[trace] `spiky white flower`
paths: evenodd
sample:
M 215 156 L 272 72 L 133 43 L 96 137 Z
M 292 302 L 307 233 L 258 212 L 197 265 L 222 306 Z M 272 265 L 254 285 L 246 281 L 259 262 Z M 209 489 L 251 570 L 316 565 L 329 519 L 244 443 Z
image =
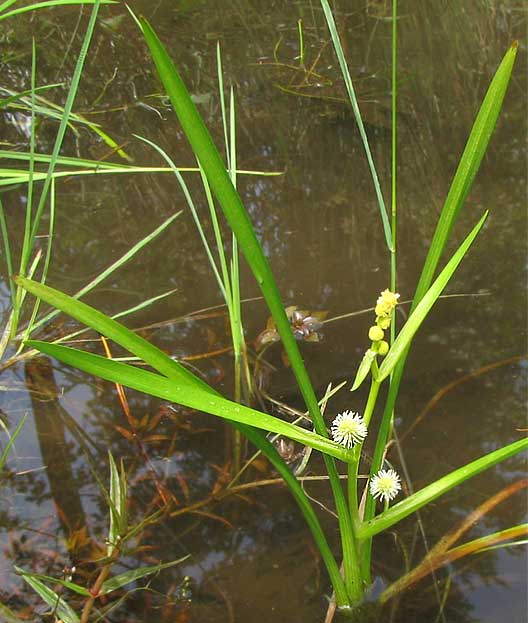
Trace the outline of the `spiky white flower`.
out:
M 340 444 L 349 449 L 354 445 L 363 441 L 367 435 L 367 428 L 362 417 L 357 413 L 347 410 L 342 413 L 337 415 L 332 424 L 331 430 L 332 436 L 335 442 Z
M 399 475 L 392 468 L 387 470 L 380 470 L 372 479 L 370 485 L 370 493 L 375 499 L 379 498 L 386 502 L 388 502 L 395 498 L 398 493 L 401 489 L 401 484 Z

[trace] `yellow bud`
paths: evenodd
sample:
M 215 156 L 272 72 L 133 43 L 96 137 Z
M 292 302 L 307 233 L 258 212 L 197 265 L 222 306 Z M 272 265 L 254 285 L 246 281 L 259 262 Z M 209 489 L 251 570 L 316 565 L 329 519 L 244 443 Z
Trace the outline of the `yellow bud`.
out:
M 390 327 L 391 319 L 390 317 L 378 317 L 376 321 L 378 326 L 382 329 L 385 330 L 389 328 Z
M 385 316 L 387 313 L 387 307 L 382 304 L 377 304 L 375 307 L 375 312 L 376 316 Z
M 389 345 L 386 341 L 382 340 L 381 342 L 380 340 L 378 347 L 378 351 L 377 351 L 379 355 L 384 356 L 388 353 L 389 349 Z
M 382 329 L 376 325 L 374 325 L 370 327 L 368 334 L 370 340 L 375 341 L 379 341 L 383 339 L 384 335 L 384 333 Z

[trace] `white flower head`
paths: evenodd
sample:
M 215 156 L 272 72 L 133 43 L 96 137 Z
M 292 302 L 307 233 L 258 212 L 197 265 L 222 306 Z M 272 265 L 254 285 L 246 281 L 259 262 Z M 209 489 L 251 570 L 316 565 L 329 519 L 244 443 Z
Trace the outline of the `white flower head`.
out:
M 392 468 L 387 470 L 380 470 L 372 479 L 370 485 L 370 493 L 375 499 L 379 498 L 387 502 L 388 502 L 395 498 L 398 493 L 401 489 L 401 484 L 399 475 Z
M 331 431 L 333 440 L 338 443 L 349 449 L 353 447 L 354 445 L 363 441 L 367 435 L 367 428 L 362 417 L 357 413 L 347 410 L 342 413 L 337 415 L 332 424 Z

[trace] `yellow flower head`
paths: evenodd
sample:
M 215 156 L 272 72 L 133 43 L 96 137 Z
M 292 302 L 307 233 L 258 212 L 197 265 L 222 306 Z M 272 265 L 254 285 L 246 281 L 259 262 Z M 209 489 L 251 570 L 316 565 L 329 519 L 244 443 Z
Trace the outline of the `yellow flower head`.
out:
M 380 295 L 377 300 L 377 303 L 375 309 L 376 316 L 381 317 L 389 317 L 396 306 L 398 302 L 399 294 L 391 292 L 390 290 L 386 289 Z

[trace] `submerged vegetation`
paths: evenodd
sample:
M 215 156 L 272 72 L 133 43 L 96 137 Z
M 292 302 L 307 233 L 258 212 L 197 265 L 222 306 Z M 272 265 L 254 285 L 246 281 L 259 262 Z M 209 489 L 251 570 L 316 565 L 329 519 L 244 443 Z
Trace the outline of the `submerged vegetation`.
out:
M 528 448 L 528 441 L 518 432 L 510 444 L 491 443 L 479 457 L 448 467 L 413 490 L 400 455 L 401 472 L 387 451 L 399 443 L 397 429 L 398 400 L 408 354 L 423 323 L 431 331 L 430 314 L 477 241 L 488 219 L 487 204 L 471 222 L 459 218 L 485 155 L 509 86 L 518 48 L 516 41 L 505 53 L 479 105 L 463 151 L 431 237 L 419 241 L 427 253 L 409 302 L 410 283 L 399 279 L 399 265 L 406 262 L 399 252 L 398 41 L 398 6 L 393 0 L 389 19 L 391 27 L 390 131 L 391 153 L 390 175 L 376 167 L 369 124 L 364 118 L 335 17 L 327 0 L 320 0 L 320 10 L 332 44 L 366 163 L 364 172 L 377 207 L 389 268 L 367 314 L 372 319 L 358 351 L 349 354 L 356 368 L 355 376 L 337 384 L 323 375 L 315 383 L 301 351 L 304 342 L 319 343 L 329 315 L 285 304 L 265 245 L 239 178 L 258 180 L 276 173 L 239 168 L 235 89 L 226 94 L 221 46 L 216 47 L 216 65 L 225 159 L 214 141 L 174 57 L 146 18 L 126 15 L 142 36 L 168 102 L 177 117 L 196 162 L 183 169 L 168 150 L 147 136 L 134 139 L 161 158 L 165 166 L 137 166 L 120 142 L 84 115 L 72 112 L 90 51 L 102 1 L 92 0 L 87 28 L 63 106 L 51 105 L 44 93 L 60 85 L 38 86 L 39 45 L 33 40 L 29 86 L 19 93 L 6 89 L 5 107 L 15 106 L 29 114 L 28 150 L 5 150 L 1 156 L 26 163 L 27 169 L 4 168 L 0 185 L 25 187 L 25 225 L 20 239 L 14 239 L 2 202 L 0 213 L 11 305 L 1 343 L 4 371 L 25 361 L 29 380 L 39 373 L 39 353 L 115 385 L 119 407 L 126 420 L 114 427 L 133 448 L 145 473 L 137 472 L 139 484 L 148 474 L 156 491 L 146 511 L 130 519 L 126 463 L 118 468 L 110 453 L 110 490 L 102 485 L 93 442 L 76 422 L 55 412 L 46 414 L 56 447 L 66 448 L 65 430 L 84 452 L 91 477 L 98 483 L 111 524 L 107 535 L 90 538 L 67 456 L 40 449 L 49 472 L 62 470 L 69 501 L 58 502 L 63 493 L 53 494 L 71 540 L 66 549 L 85 564 L 81 581 L 70 568 L 61 577 L 16 564 L 15 569 L 47 605 L 53 618 L 68 623 L 85 623 L 111 617 L 114 609 L 139 591 L 158 593 L 147 584 L 136 583 L 184 560 L 150 560 L 151 564 L 129 563 L 128 557 L 150 551 L 143 541 L 152 527 L 194 513 L 231 525 L 214 507 L 217 502 L 281 481 L 288 487 L 311 533 L 333 591 L 325 620 L 331 621 L 337 609 L 343 616 L 360 617 L 392 600 L 427 575 L 455 560 L 495 547 L 521 544 L 528 531 L 527 524 L 507 525 L 457 546 L 462 535 L 493 508 L 527 485 L 522 481 L 513 482 L 486 500 L 456 526 L 447 527 L 443 536 L 414 567 L 407 558 L 404 572 L 381 590 L 375 581 L 374 540 L 464 482 Z M 222 350 L 233 354 L 233 386 L 228 398 L 212 381 L 172 355 L 116 320 L 147 309 L 176 290 L 152 295 L 146 283 L 142 301 L 110 316 L 81 300 L 147 248 L 183 213 L 178 209 L 71 296 L 47 284 L 55 241 L 56 185 L 61 178 L 107 175 L 143 175 L 156 173 L 175 176 L 198 231 L 206 259 L 223 301 L 230 344 Z M 173 451 L 177 433 L 188 425 L 171 416 L 172 437 L 156 432 L 169 407 L 138 419 L 131 410 L 124 388 L 142 392 L 191 412 L 215 415 L 233 427 L 224 440 L 228 458 L 209 494 L 196 503 L 182 474 L 175 476 L 186 504 L 182 507 L 174 491 L 163 482 L 147 451 L 148 444 L 169 440 Z M 274 49 L 274 66 L 304 77 L 302 82 L 278 85 L 288 96 L 314 98 L 312 81 L 324 82 L 308 59 L 302 18 L 295 23 L 299 53 L 294 63 L 279 61 L 280 41 Z M 241 253 L 272 316 L 252 347 L 245 324 Z M 127 164 L 62 155 L 66 134 L 81 126 L 94 135 Z M 292 408 L 267 393 L 264 376 L 272 370 L 271 353 L 281 353 L 285 372 L 293 374 L 304 407 Z M 320 457 L 318 478 L 328 484 L 334 502 L 319 503 L 305 490 L 307 463 Z M 57 119 L 59 126 L 50 155 L 36 151 L 39 118 Z M 103 355 L 70 345 L 89 329 L 101 336 Z M 54 335 L 52 322 L 61 311 L 83 325 Z M 183 579 L 178 589 L 171 585 L 173 601 L 187 617 L 188 582 Z M 0 456 L 0 466 L 3 470 L 25 423 L 22 418 Z M 273 478 L 248 480 L 249 469 L 258 470 L 262 457 L 273 467 Z M 318 509 L 333 505 L 340 543 Z M 23 620 L 13 603 L 1 606 L 11 621 Z M 38 245 L 46 209 L 46 247 Z M 32 339 L 35 334 L 49 329 L 52 340 Z M 60 390 L 52 385 L 49 395 L 55 405 Z M 199 192 L 205 197 L 207 217 L 200 210 Z M 428 454 L 436 453 L 434 440 L 428 440 Z M 52 305 L 52 311 L 40 312 L 42 302 Z M 37 297 L 29 308 L 27 292 Z M 390 203 L 383 197 L 390 182 Z M 408 304 L 406 316 L 396 312 Z M 444 598 L 439 595 L 441 621 Z M 371 2 L 368 10 L 383 10 Z M 79 508 L 64 513 L 70 503 Z M 116 566 L 133 566 L 121 573 Z M 0 12 L 16 2 L 1 4 Z M 186 432 L 200 429 L 194 422 Z M 371 442 L 372 457 L 364 449 Z M 169 606 L 163 617 L 174 614 Z

